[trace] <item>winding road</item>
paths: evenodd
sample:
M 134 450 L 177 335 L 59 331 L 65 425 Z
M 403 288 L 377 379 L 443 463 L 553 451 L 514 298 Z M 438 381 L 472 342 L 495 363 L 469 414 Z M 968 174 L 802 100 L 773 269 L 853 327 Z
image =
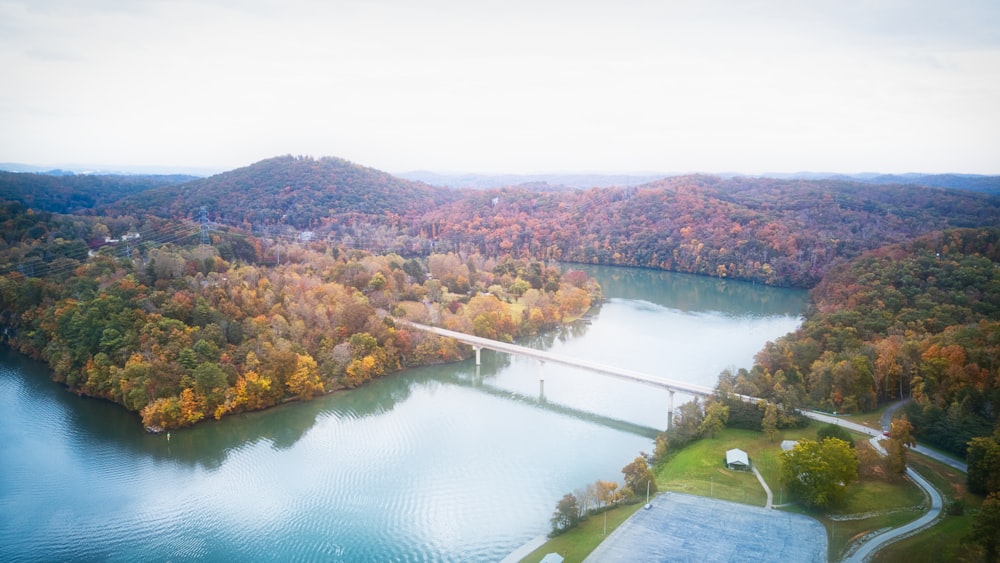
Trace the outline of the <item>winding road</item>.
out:
M 867 540 L 843 561 L 849 563 L 862 563 L 879 549 L 888 544 L 934 524 L 942 512 L 943 500 L 939 492 L 927 481 L 912 469 L 908 467 L 905 474 L 928 495 L 931 501 L 930 509 L 918 519 L 897 528 L 890 529 Z M 872 437 L 869 442 L 884 456 L 886 452 L 880 443 L 878 437 Z
M 862 563 L 872 556 L 877 550 L 888 544 L 934 524 L 942 512 L 943 500 L 939 492 L 924 478 L 908 467 L 905 474 L 926 493 L 931 502 L 930 509 L 918 519 L 905 525 L 878 534 L 866 540 L 852 553 L 842 560 L 849 563 Z M 853 431 L 871 436 L 870 442 L 882 456 L 887 455 L 879 441 L 882 435 L 881 431 L 841 419 L 835 416 L 813 411 L 799 411 L 805 416 L 812 419 L 837 425 Z M 967 473 L 967 465 L 943 455 L 918 446 L 911 449 Z M 893 412 L 903 404 L 902 402 L 891 407 L 881 421 L 884 428 L 891 419 Z

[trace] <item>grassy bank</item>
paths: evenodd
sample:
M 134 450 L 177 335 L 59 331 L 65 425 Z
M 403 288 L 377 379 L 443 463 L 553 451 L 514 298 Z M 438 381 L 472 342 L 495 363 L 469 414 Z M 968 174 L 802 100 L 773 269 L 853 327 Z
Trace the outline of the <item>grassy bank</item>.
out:
M 641 507 L 643 503 L 637 503 L 632 505 L 623 505 L 600 514 L 591 516 L 577 527 L 550 540 L 522 560 L 525 563 L 537 563 L 548 553 L 558 553 L 563 556 L 566 563 L 579 562 L 586 558 L 605 538 L 605 514 L 607 535 L 611 533 Z

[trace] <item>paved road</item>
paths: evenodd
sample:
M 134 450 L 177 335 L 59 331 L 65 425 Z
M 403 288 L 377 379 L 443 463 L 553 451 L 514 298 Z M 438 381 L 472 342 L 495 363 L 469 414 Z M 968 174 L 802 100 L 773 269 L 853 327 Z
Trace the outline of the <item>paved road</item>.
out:
M 841 426 L 848 429 L 874 437 L 882 435 L 882 431 L 851 422 L 840 417 L 814 411 L 799 410 L 802 415 L 815 420 Z
M 904 399 L 891 404 L 889 406 L 883 414 L 881 420 L 882 431 L 889 431 L 891 426 L 891 421 L 896 411 L 911 401 L 908 399 Z
M 855 423 L 851 422 L 835 416 L 813 411 L 808 411 L 802 410 L 801 413 L 808 418 L 841 426 L 860 433 L 866 434 L 870 436 L 880 436 L 883 432 Z M 967 474 L 968 470 L 967 464 L 952 457 L 929 449 L 918 444 L 910 450 L 913 451 L 945 464 Z
M 892 542 L 934 524 L 942 512 L 943 500 L 938 491 L 920 475 L 908 467 L 905 474 L 925 491 L 931 500 L 930 510 L 918 519 L 903 526 L 889 530 L 865 541 L 855 552 L 842 561 L 848 563 L 862 563 L 879 549 Z M 879 442 L 879 437 L 874 437 L 869 440 L 881 455 L 885 455 L 885 451 Z
M 398 323 L 423 331 L 454 339 L 472 346 L 508 353 L 571 366 L 629 381 L 640 383 L 692 395 L 706 397 L 715 394 L 714 388 L 662 378 L 635 371 L 576 358 L 466 334 L 437 327 L 396 319 Z M 757 400 L 749 397 L 742 397 L 746 400 Z

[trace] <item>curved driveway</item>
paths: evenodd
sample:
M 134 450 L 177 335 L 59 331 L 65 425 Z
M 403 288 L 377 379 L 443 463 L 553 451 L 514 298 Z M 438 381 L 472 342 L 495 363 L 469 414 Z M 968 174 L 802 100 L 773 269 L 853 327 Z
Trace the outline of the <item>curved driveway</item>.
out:
M 942 497 L 934 487 L 920 475 L 908 467 L 905 474 L 926 492 L 931 500 L 930 510 L 918 519 L 903 526 L 889 530 L 866 541 L 852 554 L 842 561 L 851 563 L 861 563 L 865 561 L 876 551 L 891 542 L 909 535 L 933 524 L 941 514 L 943 503 Z M 869 440 L 875 448 L 884 456 L 886 452 L 879 442 L 877 436 Z
M 905 525 L 877 535 L 867 540 L 853 553 L 843 560 L 846 562 L 855 563 L 861 563 L 865 561 L 880 548 L 896 540 L 909 535 L 933 524 L 941 514 L 943 503 L 940 493 L 927 481 L 917 473 L 908 467 L 905 474 L 926 493 L 931 500 L 930 510 L 918 519 Z M 869 435 L 871 443 L 882 456 L 887 454 L 879 442 L 881 435 L 879 431 L 829 415 L 812 411 L 799 411 L 806 417 L 844 427 L 857 432 Z M 917 446 L 914 450 L 961 470 L 967 471 L 965 464 Z

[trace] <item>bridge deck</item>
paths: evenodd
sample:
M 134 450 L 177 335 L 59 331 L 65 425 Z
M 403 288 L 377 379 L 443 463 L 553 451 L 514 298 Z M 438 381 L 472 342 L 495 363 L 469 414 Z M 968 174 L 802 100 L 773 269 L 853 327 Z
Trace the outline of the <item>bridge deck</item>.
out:
M 656 387 L 698 396 L 709 396 L 715 393 L 712 388 L 655 377 L 644 373 L 543 351 L 466 334 L 441 328 L 405 321 L 400 322 L 415 329 L 454 339 L 469 345 L 533 358 L 546 362 L 552 362 L 584 369 L 601 374 Z

